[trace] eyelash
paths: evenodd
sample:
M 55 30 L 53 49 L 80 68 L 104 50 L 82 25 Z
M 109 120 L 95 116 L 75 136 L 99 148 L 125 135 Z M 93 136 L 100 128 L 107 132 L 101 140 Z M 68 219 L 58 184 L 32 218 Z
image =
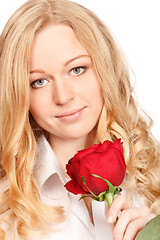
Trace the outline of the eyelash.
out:
M 78 76 L 82 74 L 86 71 L 87 67 L 85 66 L 78 66 L 80 67 L 76 67 L 72 69 L 71 70 L 70 72 L 72 76 L 72 72 L 77 69 L 81 70 L 80 73 L 76 74 L 73 74 L 73 76 Z M 47 79 L 41 78 L 39 79 L 38 79 L 32 82 L 31 85 L 32 88 L 40 88 L 44 86 L 45 84 L 37 86 L 34 85 L 39 81 L 43 81 L 41 80 L 46 81 L 46 83 L 49 81 L 45 80 Z
M 42 85 L 38 86 L 35 86 L 35 84 L 39 81 L 46 81 L 46 83 L 49 81 L 45 80 L 47 79 L 41 78 L 39 79 L 38 79 L 32 82 L 31 85 L 32 88 L 40 88 L 44 86 L 45 84 L 41 86 Z
M 77 69 L 81 69 L 82 71 L 81 72 L 77 74 L 73 74 L 73 76 L 78 76 L 84 73 L 85 72 L 87 67 L 85 66 L 80 66 L 76 67 L 72 69 L 71 70 L 70 72 L 72 76 L 72 72 Z

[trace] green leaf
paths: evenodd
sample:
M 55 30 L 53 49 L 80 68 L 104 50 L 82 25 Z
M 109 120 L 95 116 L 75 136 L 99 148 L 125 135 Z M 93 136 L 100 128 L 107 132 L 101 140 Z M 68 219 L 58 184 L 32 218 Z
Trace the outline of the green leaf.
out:
M 147 224 L 139 233 L 136 239 L 139 240 L 160 240 L 160 215 L 159 215 L 154 218 L 148 223 Z
M 103 196 L 104 196 L 104 195 L 106 191 L 102 192 L 97 196 L 100 198 Z
M 103 192 L 99 194 L 98 197 L 100 202 L 104 201 L 105 195 L 104 196 L 105 192 Z
M 78 200 L 81 200 L 85 198 L 89 197 L 93 199 L 98 201 L 98 200 L 97 196 L 96 198 L 90 195 L 85 195 L 81 196 L 82 197 Z
M 96 200 L 98 200 L 98 196 L 93 193 L 88 187 L 86 183 L 86 180 L 83 176 L 81 177 L 84 184 L 87 189 Z
M 109 191 L 106 191 L 105 196 L 105 200 L 106 198 L 109 208 L 114 200 L 114 193 Z
M 87 197 L 91 197 L 87 195 L 84 195 L 80 197 L 82 198 L 78 199 L 81 200 Z
M 95 174 L 90 174 L 93 176 L 102 180 L 106 182 L 109 188 L 110 192 L 115 192 L 116 188 L 117 187 L 115 187 L 107 180 Z
M 121 194 L 122 189 L 119 187 L 117 187 L 114 193 L 115 196 L 116 194 L 119 195 Z
M 86 187 L 86 180 L 83 176 L 81 177 L 84 184 Z

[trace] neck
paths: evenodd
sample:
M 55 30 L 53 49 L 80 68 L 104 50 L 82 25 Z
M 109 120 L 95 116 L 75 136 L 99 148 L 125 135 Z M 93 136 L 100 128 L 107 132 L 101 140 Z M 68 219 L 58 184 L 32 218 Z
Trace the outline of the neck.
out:
M 66 172 L 66 165 L 71 158 L 77 153 L 77 151 L 87 148 L 94 144 L 94 139 L 95 139 L 94 135 L 96 134 L 92 133 L 91 133 L 87 136 L 83 137 L 79 139 L 62 139 L 52 135 L 49 136 L 49 142 L 53 150 L 64 173 Z

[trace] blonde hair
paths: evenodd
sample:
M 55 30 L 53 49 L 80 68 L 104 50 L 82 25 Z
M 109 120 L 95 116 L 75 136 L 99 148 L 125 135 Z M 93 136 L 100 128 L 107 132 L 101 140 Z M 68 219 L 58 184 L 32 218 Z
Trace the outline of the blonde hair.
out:
M 153 138 L 150 132 L 150 119 L 149 123 L 140 115 L 133 96 L 133 90 L 131 85 L 127 66 L 118 47 L 106 26 L 89 10 L 75 3 L 65 0 L 30 0 L 20 7 L 9 20 L 4 29 L 0 38 L 0 113 L 1 175 L 1 184 L 5 187 L 0 196 L 0 221 L 4 221 L 5 213 L 9 214 L 9 218 L 18 219 L 16 228 L 20 237 L 27 238 L 31 230 L 45 230 L 47 221 L 62 222 L 64 219 L 64 211 L 59 207 L 53 207 L 52 211 L 48 211 L 48 207 L 42 204 L 40 199 L 38 187 L 34 177 L 34 169 L 37 153 L 37 138 L 41 132 L 35 127 L 35 123 L 29 112 L 29 87 L 30 55 L 32 43 L 35 33 L 48 24 L 52 23 L 57 24 L 67 24 L 73 29 L 81 43 L 84 45 L 90 55 L 100 82 L 104 99 L 104 105 L 97 129 L 97 141 L 114 140 L 120 137 L 124 144 L 124 152 L 127 165 L 128 177 L 126 188 L 129 190 L 137 190 L 144 198 L 148 206 L 152 206 L 153 211 L 160 214 L 160 181 L 157 175 L 157 171 L 159 163 L 158 143 Z

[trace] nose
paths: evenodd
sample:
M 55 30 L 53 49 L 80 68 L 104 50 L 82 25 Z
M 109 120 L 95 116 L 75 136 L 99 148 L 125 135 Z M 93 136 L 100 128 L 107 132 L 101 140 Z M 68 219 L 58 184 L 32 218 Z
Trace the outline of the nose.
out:
M 74 90 L 72 85 L 69 80 L 69 79 L 64 78 L 60 77 L 59 77 L 55 79 L 54 94 L 54 102 L 58 105 L 63 105 L 67 103 L 73 99 L 74 97 Z

